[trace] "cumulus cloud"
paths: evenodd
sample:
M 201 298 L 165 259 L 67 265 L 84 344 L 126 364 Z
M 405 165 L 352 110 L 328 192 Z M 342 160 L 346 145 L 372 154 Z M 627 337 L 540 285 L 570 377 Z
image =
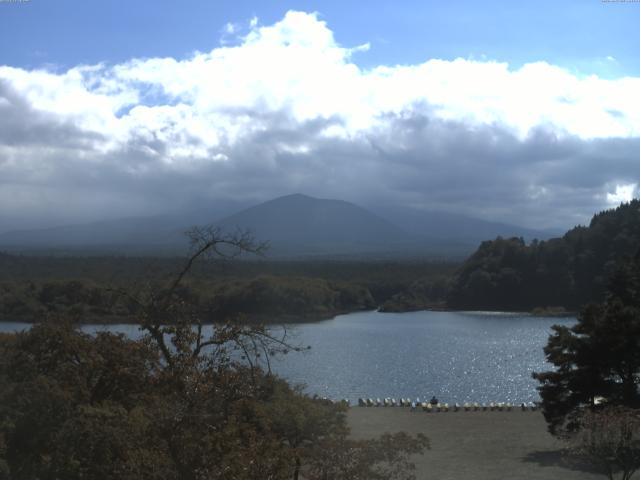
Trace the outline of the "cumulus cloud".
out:
M 539 227 L 568 226 L 585 221 L 592 212 L 636 194 L 640 140 L 640 77 L 610 79 L 579 75 L 561 67 L 537 60 L 515 69 L 505 63 L 458 58 L 454 60 L 431 59 L 416 65 L 383 65 L 364 70 L 357 65 L 357 55 L 365 55 L 371 45 L 339 46 L 329 26 L 314 14 L 292 11 L 274 25 L 261 25 L 256 17 L 243 25 L 227 23 L 221 30 L 224 38 L 219 47 L 184 58 L 145 58 L 114 65 L 80 65 L 63 73 L 0 66 L 0 216 L 41 216 L 55 210 L 60 218 L 100 217 L 159 212 L 193 203 L 238 198 L 258 201 L 295 191 L 356 201 L 364 204 L 395 203 L 421 208 L 444 209 Z

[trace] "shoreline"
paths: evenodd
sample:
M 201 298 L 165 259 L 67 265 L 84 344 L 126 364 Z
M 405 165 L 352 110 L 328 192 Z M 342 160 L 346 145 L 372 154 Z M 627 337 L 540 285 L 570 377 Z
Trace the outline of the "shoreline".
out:
M 374 309 L 364 309 L 346 310 L 323 313 L 265 315 L 261 314 L 243 315 L 240 320 L 236 319 L 237 323 L 272 325 L 288 325 L 293 324 L 316 323 L 334 319 L 339 316 L 363 312 L 375 312 L 383 314 L 396 314 L 422 312 L 480 313 L 506 315 L 510 314 L 515 315 L 529 316 L 533 318 L 563 318 L 576 317 L 579 313 L 570 311 L 558 312 L 508 311 L 468 310 L 469 309 L 430 308 L 414 309 L 399 311 L 382 310 L 381 306 Z M 132 316 L 112 316 L 89 316 L 80 321 L 74 322 L 80 325 L 114 325 L 118 324 L 129 325 L 140 325 Z M 14 318 L 9 319 L 0 317 L 0 323 L 19 323 L 34 324 L 42 321 L 32 317 Z M 209 325 L 222 322 L 204 321 L 202 325 Z
M 236 319 L 235 322 L 242 324 L 269 325 L 282 325 L 320 322 L 333 319 L 341 315 L 376 310 L 356 310 L 352 311 L 341 311 L 330 314 L 309 314 L 300 316 L 296 315 L 277 315 L 273 316 L 253 315 L 246 315 L 240 320 Z M 89 316 L 77 321 L 72 322 L 81 325 L 138 325 L 141 323 L 132 316 Z M 15 317 L 10 319 L 6 318 L 0 318 L 0 323 L 14 323 L 35 324 L 43 321 L 30 317 Z M 225 322 L 203 321 L 202 325 L 211 325 Z

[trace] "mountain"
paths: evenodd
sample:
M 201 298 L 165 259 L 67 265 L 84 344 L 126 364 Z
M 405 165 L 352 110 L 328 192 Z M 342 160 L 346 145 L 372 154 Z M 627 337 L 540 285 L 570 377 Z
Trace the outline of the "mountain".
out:
M 0 246 L 29 250 L 37 249 L 41 250 L 52 249 L 56 251 L 110 252 L 121 251 L 134 254 L 147 253 L 176 253 L 185 249 L 186 241 L 183 232 L 194 224 L 214 224 L 226 231 L 251 230 L 258 241 L 267 240 L 270 244 L 269 256 L 316 255 L 349 255 L 391 252 L 402 252 L 405 247 L 410 246 L 415 250 L 418 238 L 413 238 L 391 223 L 360 207 L 344 201 L 319 199 L 299 194 L 295 194 L 277 198 L 239 211 L 231 215 L 207 215 L 202 210 L 189 212 L 179 216 L 166 216 L 131 218 L 104 221 L 36 230 L 18 230 L 0 235 Z
M 51 251 L 57 253 L 123 253 L 139 255 L 182 253 L 187 245 L 183 231 L 195 224 L 214 224 L 225 230 L 250 229 L 258 240 L 270 241 L 269 257 L 300 256 L 359 256 L 364 258 L 410 256 L 428 256 L 442 258 L 466 258 L 482 240 L 499 236 L 521 236 L 525 238 L 548 238 L 548 233 L 441 212 L 427 212 L 391 206 L 381 206 L 370 210 L 342 200 L 320 199 L 300 194 L 294 194 L 277 198 L 248 208 L 240 203 L 216 203 L 210 208 L 204 206 L 176 215 L 128 218 L 34 230 L 21 230 L 0 234 L 0 248 L 25 251 Z
M 270 253 L 274 255 L 357 254 L 375 252 L 401 252 L 405 248 L 415 249 L 421 239 L 409 234 L 390 222 L 357 205 L 342 200 L 319 199 L 300 194 L 294 194 L 277 198 L 244 210 L 226 218 L 216 224 L 225 230 L 250 229 L 258 239 L 268 239 L 271 246 Z

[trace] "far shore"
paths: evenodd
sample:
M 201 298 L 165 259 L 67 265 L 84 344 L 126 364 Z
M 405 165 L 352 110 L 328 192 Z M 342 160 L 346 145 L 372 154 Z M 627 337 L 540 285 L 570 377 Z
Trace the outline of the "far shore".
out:
M 310 323 L 330 320 L 338 316 L 353 313 L 372 311 L 376 310 L 355 310 L 353 311 L 340 311 L 328 313 L 309 314 L 301 315 L 244 315 L 231 320 L 240 323 L 250 324 L 281 325 L 301 323 Z M 93 316 L 89 315 L 73 321 L 80 325 L 139 325 L 140 321 L 134 316 Z M 8 318 L 0 318 L 0 323 L 22 323 L 33 324 L 38 323 L 42 320 L 31 317 L 18 317 Z M 219 322 L 207 321 L 206 320 L 201 323 L 210 325 Z
M 429 413 L 398 407 L 351 407 L 347 415 L 352 437 L 356 439 L 373 438 L 386 432 L 393 433 L 404 431 L 411 434 L 423 433 L 430 439 L 431 449 L 412 459 L 416 466 L 416 479 L 421 480 L 496 480 L 500 479 L 519 480 L 593 480 L 606 478 L 589 466 L 565 454 L 566 444 L 554 438 L 547 432 L 545 419 L 539 411 L 468 411 Z
M 321 322 L 334 319 L 338 316 L 364 312 L 395 313 L 407 313 L 439 311 L 444 312 L 485 312 L 485 310 L 463 310 L 440 307 L 435 308 L 411 309 L 400 311 L 391 311 L 379 309 L 363 309 L 301 314 L 284 314 L 270 315 L 244 314 L 233 321 L 249 324 L 280 325 Z M 140 323 L 135 316 L 124 316 L 108 315 L 102 316 L 88 315 L 74 321 L 81 325 L 114 325 L 118 324 L 129 325 L 139 325 Z M 509 314 L 537 317 L 552 317 L 563 318 L 576 316 L 578 312 L 550 310 L 536 310 L 532 311 L 486 311 L 486 313 Z M 34 324 L 42 321 L 33 317 L 22 317 L 18 316 L 10 318 L 0 318 L 0 323 L 23 323 Z M 203 321 L 203 324 L 212 324 L 217 322 Z

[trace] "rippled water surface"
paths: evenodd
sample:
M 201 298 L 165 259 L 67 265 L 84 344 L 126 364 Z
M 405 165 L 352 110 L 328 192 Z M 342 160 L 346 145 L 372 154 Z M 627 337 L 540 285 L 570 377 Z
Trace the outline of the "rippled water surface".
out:
M 501 313 L 423 312 L 399 314 L 368 312 L 345 315 L 326 322 L 296 326 L 298 341 L 312 347 L 309 353 L 292 355 L 277 363 L 276 370 L 290 380 L 306 384 L 309 392 L 333 398 L 347 398 L 353 401 L 360 397 L 430 397 L 435 394 L 441 401 L 451 402 L 478 401 L 503 401 L 518 402 L 539 400 L 535 382 L 531 377 L 531 372 L 550 369 L 544 358 L 543 349 L 553 324 L 573 324 L 575 319 L 544 318 Z
M 308 392 L 336 399 L 347 398 L 353 402 L 359 397 L 423 397 L 435 395 L 443 402 L 488 401 L 522 402 L 539 400 L 531 373 L 548 369 L 542 349 L 554 324 L 573 324 L 574 318 L 543 318 L 504 313 L 426 312 L 398 313 L 363 312 L 339 316 L 332 320 L 289 327 L 298 344 L 312 346 L 306 353 L 291 353 L 273 364 L 274 370 L 291 381 L 306 384 Z M 139 335 L 137 327 L 129 325 L 100 326 L 90 325 L 83 327 L 87 332 L 107 328 L 135 337 Z M 24 328 L 24 324 L 0 323 L 0 330 L 9 331 Z

